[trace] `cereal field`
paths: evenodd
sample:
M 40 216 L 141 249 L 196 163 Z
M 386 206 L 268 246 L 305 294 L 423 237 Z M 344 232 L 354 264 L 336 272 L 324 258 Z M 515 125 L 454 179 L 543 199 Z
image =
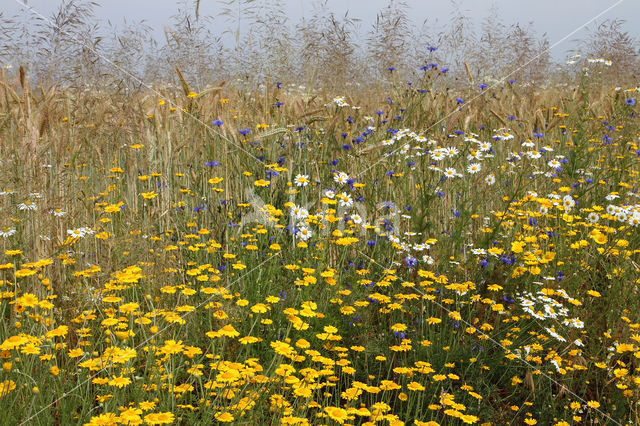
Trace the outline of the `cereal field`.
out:
M 390 83 L 376 87 L 347 86 L 340 92 L 273 80 L 248 88 L 222 83 L 199 90 L 176 69 L 179 83 L 124 93 L 96 87 L 86 90 L 31 85 L 22 68 L 2 71 L 0 89 L 0 409 L 3 424 L 250 424 L 388 424 L 392 425 L 523 424 L 531 425 L 634 424 L 640 421 L 640 306 L 638 290 L 640 283 L 640 126 L 634 86 L 617 87 L 595 77 L 605 60 L 576 58 L 589 71 L 569 83 L 529 86 L 511 79 L 487 84 L 469 75 L 466 84 L 449 88 L 436 84 L 445 72 L 440 64 L 423 65 L 410 85 L 393 79 L 394 69 L 387 70 Z

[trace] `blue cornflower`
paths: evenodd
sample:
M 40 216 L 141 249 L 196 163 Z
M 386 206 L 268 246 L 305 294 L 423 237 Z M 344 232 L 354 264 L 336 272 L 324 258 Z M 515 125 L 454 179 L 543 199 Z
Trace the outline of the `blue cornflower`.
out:
M 205 165 L 211 167 L 216 167 L 220 165 L 218 162 L 214 161 L 208 161 L 210 162 L 205 162 Z
M 246 135 L 250 133 L 251 130 L 247 128 L 243 129 L 239 129 L 238 132 L 238 133 L 242 135 Z
M 212 124 L 219 127 L 224 123 L 223 120 L 217 119 L 212 121 Z
M 412 268 L 416 266 L 418 262 L 417 259 L 411 256 L 407 256 L 404 260 L 405 263 L 408 268 Z
M 634 106 L 636 104 L 636 100 L 633 98 L 627 98 L 626 100 L 625 98 L 625 103 L 630 106 Z

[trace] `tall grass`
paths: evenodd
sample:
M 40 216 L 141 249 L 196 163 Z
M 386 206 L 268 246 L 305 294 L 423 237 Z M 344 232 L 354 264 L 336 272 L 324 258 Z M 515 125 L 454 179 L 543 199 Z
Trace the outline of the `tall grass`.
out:
M 30 78 L 39 85 L 65 84 L 79 87 L 94 86 L 110 87 L 125 84 L 130 89 L 140 85 L 129 73 L 149 83 L 163 84 L 175 80 L 174 67 L 178 66 L 199 91 L 219 80 L 246 82 L 251 87 L 268 80 L 326 88 L 343 86 L 347 84 L 374 85 L 388 77 L 388 68 L 393 67 L 398 81 L 411 79 L 426 61 L 450 68 L 445 84 L 450 87 L 467 82 L 466 67 L 477 81 L 488 81 L 512 73 L 515 80 L 540 85 L 547 81 L 567 81 L 551 59 L 547 34 L 539 35 L 532 23 L 506 23 L 495 6 L 482 24 L 476 26 L 462 6 L 452 1 L 452 17 L 447 23 L 427 20 L 419 27 L 409 16 L 414 12 L 405 2 L 391 1 L 379 13 L 374 24 L 365 24 L 352 15 L 336 16 L 323 1 L 312 2 L 299 23 L 285 15 L 282 3 L 239 0 L 222 1 L 219 16 L 206 16 L 196 10 L 197 1 L 180 2 L 161 39 L 145 23 L 126 22 L 116 25 L 99 21 L 100 6 L 96 3 L 77 0 L 65 0 L 49 18 L 26 11 L 16 16 L 1 15 L 0 56 L 5 64 L 26 67 Z M 575 49 L 585 57 L 612 59 L 609 75 L 631 77 L 638 64 L 638 41 L 625 32 L 622 20 L 609 20 L 592 25 L 582 39 L 574 42 Z M 426 46 L 438 46 L 438 52 L 426 52 Z M 119 63 L 124 72 L 113 67 L 109 62 Z M 222 34 L 220 28 L 231 28 Z

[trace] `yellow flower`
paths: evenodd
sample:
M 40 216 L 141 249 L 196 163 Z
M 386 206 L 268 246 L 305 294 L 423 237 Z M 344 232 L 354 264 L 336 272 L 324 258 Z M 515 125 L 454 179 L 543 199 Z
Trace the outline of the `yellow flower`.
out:
M 425 387 L 419 383 L 414 381 L 407 385 L 407 389 L 411 390 L 412 391 L 421 391 L 425 390 Z
M 125 410 L 120 413 L 120 419 L 123 424 L 142 424 L 142 420 L 139 415 L 142 414 L 142 410 L 138 408 L 130 408 Z
M 607 237 L 599 231 L 598 230 L 594 230 L 592 231 L 591 231 L 589 236 L 598 244 L 605 244 L 607 241 Z
M 254 181 L 254 185 L 260 187 L 266 187 L 270 185 L 270 181 L 262 179 L 261 179 Z
M 164 346 L 161 349 L 162 352 L 166 354 L 176 354 L 182 352 L 184 348 L 184 346 L 181 341 L 176 342 L 175 340 L 168 340 L 164 342 Z
M 46 333 L 46 337 L 48 338 L 57 337 L 65 337 L 68 331 L 68 326 L 63 325 L 57 328 Z
M 175 417 L 173 413 L 169 412 L 162 413 L 153 413 L 146 415 L 144 419 L 146 423 L 151 424 L 149 425 L 168 424 L 173 423 Z
M 246 336 L 239 339 L 238 340 L 240 343 L 244 345 L 254 343 L 261 341 L 262 341 L 262 339 L 257 337 L 251 336 Z
M 459 321 L 461 320 L 461 316 L 459 312 L 455 311 L 451 311 L 453 312 L 449 312 L 448 316 L 455 321 Z
M 224 412 L 220 413 L 216 413 L 215 417 L 219 422 L 230 422 L 234 421 L 234 418 L 232 414 L 228 412 Z
M 331 419 L 341 424 L 345 423 L 344 422 L 347 418 L 347 411 L 341 408 L 337 407 L 325 407 L 324 411 Z
M 392 381 L 386 380 L 382 380 L 380 385 L 380 389 L 385 390 L 394 390 L 399 389 L 402 387 Z
M 120 202 L 116 204 L 111 204 L 105 207 L 104 210 L 105 212 L 109 213 L 113 213 L 120 212 L 121 210 L 121 206 L 125 205 L 124 204 L 123 202 Z
M 335 244 L 339 245 L 346 246 L 350 245 L 359 241 L 359 239 L 354 237 L 344 237 L 342 238 L 338 238 L 335 242 Z
M 118 377 L 113 376 L 113 378 L 107 383 L 111 386 L 114 386 L 120 388 L 121 388 L 125 387 L 131 383 L 131 381 L 129 378 L 120 376 Z
M 588 401 L 587 404 L 588 407 L 596 409 L 600 407 L 600 403 L 592 400 L 593 401 Z
M 139 403 L 139 408 L 144 411 L 146 411 L 154 409 L 156 405 L 156 403 L 151 401 L 144 401 Z
M 38 305 L 38 298 L 34 295 L 30 293 L 24 293 L 22 296 L 17 299 L 17 303 L 25 307 L 34 307 L 37 303 Z M 16 275 L 17 277 L 17 273 L 16 271 Z
M 442 321 L 441 319 L 433 317 L 427 319 L 427 324 L 432 325 L 441 323 Z
M 141 196 L 145 199 L 152 199 L 156 197 L 157 197 L 158 193 L 154 192 L 156 191 L 150 191 L 152 192 L 141 193 Z
M 10 380 L 5 380 L 4 382 L 0 382 L 0 397 L 3 397 L 16 388 L 16 385 L 14 381 Z
M 68 354 L 69 357 L 72 358 L 76 358 L 82 356 L 84 352 L 83 351 L 81 348 L 75 348 L 77 349 L 70 350 Z
M 21 270 L 17 270 L 15 273 L 16 278 L 20 278 L 29 276 L 34 275 L 38 272 L 37 271 L 29 269 L 19 269 Z
M 233 338 L 238 336 L 241 334 L 230 324 L 224 326 L 218 330 L 219 335 Z

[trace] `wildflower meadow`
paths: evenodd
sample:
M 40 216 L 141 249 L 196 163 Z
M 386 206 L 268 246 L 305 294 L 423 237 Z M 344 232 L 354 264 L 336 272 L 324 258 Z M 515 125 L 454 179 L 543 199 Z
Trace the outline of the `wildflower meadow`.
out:
M 612 83 L 609 59 L 575 55 L 563 67 L 574 73 L 544 84 L 527 84 L 516 78 L 485 80 L 462 68 L 458 83 L 450 81 L 448 64 L 427 60 L 408 75 L 391 65 L 382 69 L 380 84 L 332 88 L 266 78 L 255 84 L 222 81 L 200 89 L 178 66 L 172 71 L 177 84 L 157 84 L 125 92 L 106 87 L 37 86 L 22 66 L 3 68 L 0 81 L 0 424 L 30 425 L 243 424 L 535 425 L 630 424 L 640 423 L 640 231 L 640 125 L 637 87 Z M 423 46 L 425 58 L 436 57 L 439 46 Z

